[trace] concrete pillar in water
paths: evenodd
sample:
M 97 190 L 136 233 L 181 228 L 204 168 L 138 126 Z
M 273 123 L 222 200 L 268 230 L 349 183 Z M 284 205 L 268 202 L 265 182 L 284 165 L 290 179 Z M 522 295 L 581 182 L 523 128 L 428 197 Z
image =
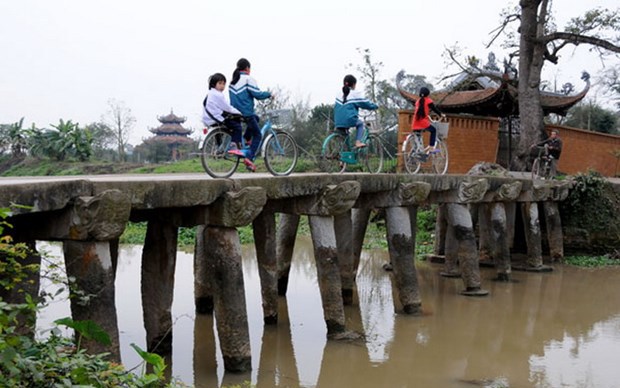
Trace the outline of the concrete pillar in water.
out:
M 472 211 L 476 211 L 476 220 L 473 224 L 477 224 L 478 230 L 478 244 L 480 263 L 490 265 L 494 264 L 492 250 L 493 241 L 491 236 L 492 232 L 491 227 L 491 208 L 492 204 L 486 203 L 473 205 Z
M 394 278 L 398 292 L 400 303 L 402 304 L 404 312 L 408 314 L 417 314 L 421 313 L 421 301 L 415 265 L 415 243 L 412 236 L 411 222 L 408 208 L 402 207 L 391 207 L 386 209 L 387 236 L 389 253 L 394 272 Z
M 213 310 L 213 268 L 209 268 L 204 255 L 206 250 L 208 249 L 204 235 L 205 231 L 205 225 L 198 225 L 196 228 L 196 235 L 194 255 L 194 288 L 195 308 L 196 314 L 212 314 Z
M 489 214 L 490 230 L 490 240 L 491 252 L 497 271 L 497 280 L 504 281 L 509 281 L 511 272 L 511 256 L 510 249 L 514 235 L 514 201 L 520 196 L 522 189 L 522 182 L 518 181 L 508 183 L 504 183 L 496 192 L 495 197 L 497 201 L 487 205 Z M 506 213 L 513 212 L 510 216 Z
M 249 334 L 241 256 L 241 249 L 237 229 L 228 227 L 207 226 L 205 230 L 205 238 L 209 243 L 209 248 L 204 252 L 208 267 L 213 268 L 214 274 L 214 313 L 217 326 L 217 330 L 226 371 L 233 372 L 244 372 L 251 369 L 251 356 Z
M 520 204 L 521 206 L 521 211 L 523 219 L 525 236 L 527 247 L 527 255 L 526 270 L 531 270 L 535 271 L 543 267 L 542 254 L 540 225 L 538 208 L 538 204 L 535 202 L 524 202 Z
M 506 213 L 504 203 L 500 202 L 496 202 L 489 205 L 490 215 L 490 224 L 491 236 L 489 247 L 490 245 L 490 253 L 495 265 L 497 273 L 497 280 L 506 281 L 510 280 L 511 268 L 511 259 L 506 220 Z
M 446 204 L 440 204 L 437 208 L 437 212 L 435 230 L 434 253 L 436 255 L 445 255 L 446 243 L 446 239 L 447 227 Z
M 444 264 L 444 269 L 439 274 L 444 277 L 455 278 L 461 278 L 461 273 L 458 266 L 459 258 L 458 256 L 459 252 L 459 243 L 456 238 L 454 229 L 448 225 L 448 211 L 447 204 L 443 204 L 439 207 L 444 210 L 438 214 L 443 216 L 443 221 L 446 225 L 446 229 L 444 235 L 445 247 L 443 248 L 445 257 Z
M 480 274 L 478 262 L 478 254 L 471 217 L 466 205 L 455 203 L 451 203 L 447 205 L 448 215 L 448 228 L 452 229 L 449 233 L 454 233 L 454 241 L 456 244 L 461 273 L 466 288 L 461 292 L 463 295 L 474 296 L 483 296 L 488 294 L 488 291 L 481 289 Z
M 172 321 L 171 308 L 173 299 L 174 283 L 174 275 L 176 263 L 178 228 L 166 221 L 158 219 L 149 220 L 142 254 L 141 277 L 141 288 L 144 324 L 146 332 L 146 343 L 148 351 L 164 354 L 169 353 L 172 348 Z
M 281 213 L 276 234 L 276 255 L 278 267 L 278 294 L 282 296 L 286 295 L 292 258 L 293 254 L 295 241 L 297 233 L 300 217 L 298 214 L 291 214 Z
M 345 319 L 341 287 L 340 270 L 338 263 L 338 257 L 334 227 L 333 218 L 329 216 L 309 216 L 309 221 L 313 244 L 317 270 L 317 274 L 328 337 L 337 335 L 341 333 L 345 332 Z
M 355 277 L 359 268 L 362 249 L 371 211 L 369 208 L 353 208 L 351 215 L 352 219 L 353 257 L 353 273 Z
M 553 262 L 563 262 L 564 258 L 563 241 L 563 235 L 560 215 L 557 202 L 546 201 L 542 203 L 545 215 L 546 228 L 551 260 Z
M 236 192 L 226 192 L 208 208 L 207 224 L 204 228 L 203 236 L 204 252 L 196 257 L 204 260 L 204 266 L 211 274 L 208 280 L 213 296 L 214 313 L 225 370 L 229 372 L 245 372 L 251 369 L 251 355 L 242 266 L 241 247 L 237 227 L 251 223 L 262 211 L 267 199 L 265 189 L 258 187 L 246 187 Z M 194 275 L 203 276 L 205 272 Z M 272 241 L 265 244 L 274 244 Z
M 81 344 L 89 353 L 94 354 L 105 352 L 109 352 L 113 361 L 120 362 L 119 334 L 115 304 L 115 289 L 114 284 L 115 276 L 113 258 L 109 242 L 83 241 L 72 241 L 68 240 L 63 242 L 63 250 L 67 275 L 76 279 L 75 283 L 71 288 L 72 294 L 76 296 L 75 291 L 90 297 L 86 300 L 77 296 L 70 300 L 73 321 L 90 320 L 94 322 L 104 330 L 110 338 L 111 344 L 105 345 L 92 340 L 83 339 Z
M 275 217 L 274 213 L 262 211 L 253 221 L 253 231 L 256 250 L 261 288 L 262 301 L 264 324 L 276 324 L 278 319 L 278 272 L 276 250 L 276 234 Z
M 353 302 L 353 288 L 355 276 L 354 269 L 353 244 L 353 237 L 352 214 L 351 209 L 334 216 L 334 228 L 339 232 L 335 234 L 337 248 L 338 262 L 340 273 L 343 303 L 350 306 Z

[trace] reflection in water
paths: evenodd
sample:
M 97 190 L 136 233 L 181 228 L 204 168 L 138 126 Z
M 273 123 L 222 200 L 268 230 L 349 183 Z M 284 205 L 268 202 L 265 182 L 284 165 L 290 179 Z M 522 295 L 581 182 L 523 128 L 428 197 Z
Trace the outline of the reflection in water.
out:
M 417 262 L 424 316 L 418 317 L 396 314 L 398 299 L 393 296 L 390 274 L 382 270 L 381 265 L 387 261 L 386 252 L 376 250 L 364 252 L 357 277 L 357 288 L 354 305 L 345 307 L 347 328 L 365 333 L 366 343 L 328 342 L 310 240 L 300 237 L 295 246 L 287 298 L 280 298 L 278 326 L 263 326 L 258 270 L 252 246 L 243 246 L 245 286 L 252 353 L 252 372 L 239 375 L 225 374 L 213 317 L 194 315 L 192 255 L 183 253 L 178 254 L 174 301 L 172 310 L 174 322 L 171 375 L 200 388 L 236 384 L 249 380 L 258 387 L 471 387 L 472 382 L 503 382 L 512 387 L 618 387 L 616 360 L 620 345 L 620 268 L 590 270 L 559 266 L 551 273 L 543 274 L 514 272 L 517 283 L 497 283 L 489 281 L 495 276 L 494 269 L 482 269 L 482 281 L 491 294 L 484 298 L 469 298 L 458 295 L 463 281 L 439 277 L 440 265 Z M 128 344 L 133 342 L 144 348 L 145 340 L 139 291 L 139 283 L 141 246 L 123 247 L 119 257 L 116 293 L 122 360 L 130 368 L 140 363 L 139 358 Z M 68 315 L 69 307 L 65 304 L 52 304 L 40 317 L 39 327 L 47 327 L 52 320 Z M 44 245 L 60 257 L 60 247 Z

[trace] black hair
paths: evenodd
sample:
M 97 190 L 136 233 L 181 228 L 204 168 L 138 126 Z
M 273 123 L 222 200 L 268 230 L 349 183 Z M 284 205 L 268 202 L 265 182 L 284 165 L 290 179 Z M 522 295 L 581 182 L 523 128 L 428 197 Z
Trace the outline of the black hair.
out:
M 239 81 L 240 77 L 240 71 L 244 70 L 251 67 L 250 63 L 247 59 L 243 58 L 242 58 L 237 61 L 236 68 L 233 73 L 231 84 L 235 84 Z
M 218 82 L 222 81 L 226 82 L 226 79 L 224 75 L 220 73 L 215 73 L 209 77 L 208 83 L 209 89 L 210 89 L 214 88 L 217 84 Z
M 418 101 L 418 108 L 416 112 L 415 113 L 415 117 L 418 119 L 422 119 L 426 116 L 425 107 L 425 98 L 430 94 L 430 90 L 426 87 L 422 87 L 419 92 L 420 99 Z
M 349 74 L 344 77 L 342 90 L 343 94 L 343 103 L 346 103 L 347 97 L 350 92 L 351 88 L 355 86 L 357 82 L 357 80 L 354 76 Z

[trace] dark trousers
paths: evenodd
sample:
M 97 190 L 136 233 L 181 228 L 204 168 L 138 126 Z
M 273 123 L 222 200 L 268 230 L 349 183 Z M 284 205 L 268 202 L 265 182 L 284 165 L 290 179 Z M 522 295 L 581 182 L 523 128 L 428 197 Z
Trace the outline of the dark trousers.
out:
M 239 120 L 229 119 L 231 118 L 226 118 L 224 121 L 225 126 L 232 131 L 231 138 L 232 142 L 240 146 L 241 140 L 242 128 L 241 123 Z
M 258 121 L 258 115 L 253 115 L 251 116 L 245 116 L 246 126 L 246 130 L 243 136 L 245 139 L 247 141 L 251 139 L 250 153 L 248 156 L 248 158 L 253 160 L 255 157 L 262 138 Z

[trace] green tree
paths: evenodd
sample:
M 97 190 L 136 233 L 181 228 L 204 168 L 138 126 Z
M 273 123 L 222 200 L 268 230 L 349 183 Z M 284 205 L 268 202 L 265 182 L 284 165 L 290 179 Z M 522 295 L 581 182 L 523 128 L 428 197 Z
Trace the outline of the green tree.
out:
M 114 131 L 106 124 L 102 122 L 94 122 L 85 126 L 85 128 L 91 133 L 92 140 L 91 141 L 91 145 L 94 157 L 101 159 L 109 157 L 110 152 L 114 150 L 115 142 Z
M 21 118 L 18 122 L 10 124 L 4 124 L 0 125 L 0 149 L 8 149 L 13 157 L 17 157 L 17 158 L 25 156 L 25 151 L 27 147 L 27 132 L 23 127 L 24 118 Z
M 39 129 L 34 126 L 27 132 L 31 154 L 36 157 L 49 157 L 61 161 L 70 158 L 75 158 L 81 161 L 85 161 L 89 159 L 92 154 L 92 148 L 91 146 L 92 136 L 89 130 L 80 128 L 78 123 L 74 123 L 70 120 L 66 121 L 60 119 L 58 125 L 52 125 L 53 129 Z
M 591 102 L 580 103 L 569 110 L 566 120 L 564 124 L 568 126 L 604 133 L 615 134 L 619 133 L 618 128 L 618 117 L 615 113 L 600 106 L 590 101 Z

